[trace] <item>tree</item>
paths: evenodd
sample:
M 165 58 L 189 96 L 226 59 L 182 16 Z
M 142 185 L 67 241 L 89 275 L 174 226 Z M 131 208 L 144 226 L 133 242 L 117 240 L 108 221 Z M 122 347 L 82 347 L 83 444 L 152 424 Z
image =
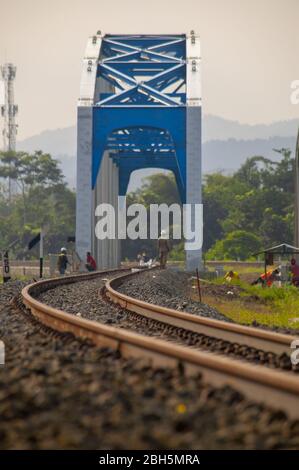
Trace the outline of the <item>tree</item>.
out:
M 42 186 L 46 187 L 61 183 L 63 180 L 63 175 L 58 165 L 58 161 L 52 158 L 49 154 L 45 154 L 40 151 L 34 152 L 34 154 L 29 154 L 25 152 L 17 152 L 9 151 L 7 152 L 0 152 L 0 176 L 1 178 L 14 180 L 23 194 L 34 186 Z
M 48 154 L 37 152 L 30 154 L 23 152 L 1 152 L 0 157 L 0 175 L 5 181 L 9 176 L 16 180 L 19 190 L 10 201 L 7 197 L 7 191 L 5 185 L 0 185 L 0 249 L 4 249 L 17 238 L 20 242 L 14 247 L 14 255 L 19 258 L 32 257 L 38 248 L 33 249 L 31 253 L 26 250 L 28 242 L 40 229 L 45 224 L 49 225 L 49 231 L 45 239 L 45 245 L 46 251 L 56 252 L 66 242 L 66 236 L 74 234 L 75 224 L 75 193 L 67 187 L 57 161 Z
M 292 245 L 293 233 L 292 227 L 294 222 L 293 213 L 289 213 L 285 215 L 279 214 L 274 213 L 273 209 L 270 207 L 264 211 L 264 218 L 262 223 L 260 227 L 260 232 L 262 236 L 265 246 L 279 244 L 283 241 Z
M 226 176 L 220 173 L 205 175 L 203 189 L 203 207 L 204 229 L 204 241 L 203 248 L 206 252 L 215 242 L 223 237 L 226 231 L 222 223 L 229 217 L 236 200 L 240 194 L 244 194 L 249 188 L 246 183 L 233 176 Z M 239 228 L 237 227 L 233 227 L 232 229 Z
M 37 151 L 33 154 L 29 154 L 25 152 L 17 152 L 9 151 L 7 152 L 0 152 L 0 177 L 14 181 L 17 185 L 21 193 L 23 201 L 23 223 L 26 224 L 27 204 L 27 200 L 28 194 L 33 187 L 41 186 L 45 188 L 62 183 L 63 181 L 63 175 L 58 165 L 58 161 L 52 158 L 49 154 L 45 154 L 40 151 Z
M 180 199 L 174 175 L 169 173 L 168 174 L 158 173 L 145 178 L 142 187 L 127 195 L 127 205 L 135 204 L 143 204 L 148 210 L 151 204 L 160 204 L 164 203 L 168 205 L 175 203 L 180 204 Z M 148 236 L 146 240 L 131 240 L 127 239 L 122 242 L 122 249 L 123 253 L 126 253 L 126 257 L 130 259 L 136 259 L 137 254 L 145 250 L 150 257 L 157 257 L 157 240 L 151 240 L 150 237 L 149 210 L 147 211 L 148 219 Z M 178 239 L 171 244 L 175 247 L 179 243 Z M 181 252 L 178 257 L 182 256 L 183 251 L 178 248 L 176 250 Z M 170 231 L 171 229 L 171 220 L 170 222 Z
M 255 156 L 247 159 L 246 161 L 235 174 L 234 176 L 241 181 L 252 188 L 258 189 L 262 187 L 264 183 L 264 174 L 271 171 L 271 167 L 274 163 L 270 160 L 265 158 L 262 156 Z
M 241 230 L 237 230 L 230 233 L 222 240 L 217 241 L 213 248 L 210 249 L 207 254 L 207 259 L 217 259 L 240 260 L 245 260 L 249 258 L 256 252 L 260 249 L 261 243 L 260 238 L 252 233 Z
M 144 178 L 143 186 L 132 193 L 128 194 L 127 199 L 129 204 L 135 203 L 137 202 L 144 205 L 148 208 L 150 204 L 159 204 L 164 203 L 169 204 L 176 203 L 180 203 L 180 198 L 177 187 L 174 175 L 171 173 L 167 174 L 159 173 Z
M 289 149 L 276 150 L 282 157 L 280 161 L 274 162 L 261 156 L 256 156 L 248 159 L 234 175 L 230 176 L 215 174 L 209 175 L 204 182 L 204 251 L 208 250 L 208 256 L 217 257 L 226 256 L 241 257 L 237 250 L 232 251 L 230 245 L 232 241 L 230 237 L 240 231 L 244 231 L 258 238 L 262 247 L 283 242 L 292 243 L 294 212 L 294 160 Z M 225 245 L 227 240 L 230 246 Z

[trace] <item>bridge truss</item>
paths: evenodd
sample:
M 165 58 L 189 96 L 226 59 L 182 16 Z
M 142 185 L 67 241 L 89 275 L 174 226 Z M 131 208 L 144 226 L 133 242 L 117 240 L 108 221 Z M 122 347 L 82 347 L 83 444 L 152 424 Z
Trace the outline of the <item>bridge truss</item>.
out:
M 82 257 L 83 251 L 90 250 L 95 252 L 101 267 L 115 267 L 119 261 L 119 243 L 110 241 L 104 248 L 103 241 L 99 244 L 94 235 L 94 209 L 102 201 L 116 203 L 116 196 L 126 194 L 130 177 L 133 171 L 144 168 L 160 168 L 172 171 L 175 176 L 182 203 L 201 203 L 201 107 L 200 84 L 200 50 L 199 39 L 192 31 L 189 35 L 96 35 L 89 39 L 84 61 L 78 112 L 77 217 L 77 249 Z M 187 253 L 187 268 L 192 269 L 200 264 L 200 252 Z M 103 249 L 107 251 L 106 255 L 103 259 Z

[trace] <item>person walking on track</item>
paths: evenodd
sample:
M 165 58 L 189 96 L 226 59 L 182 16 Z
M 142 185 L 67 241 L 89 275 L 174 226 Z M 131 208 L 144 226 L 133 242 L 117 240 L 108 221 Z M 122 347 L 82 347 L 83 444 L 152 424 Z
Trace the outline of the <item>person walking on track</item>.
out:
M 61 248 L 61 252 L 58 257 L 57 266 L 60 275 L 64 275 L 68 264 L 70 264 L 68 259 L 67 256 L 67 252 L 66 248 Z
M 168 256 L 170 250 L 167 233 L 166 230 L 162 230 L 160 236 L 158 240 L 158 248 L 160 265 L 161 269 L 165 269 L 166 267 Z

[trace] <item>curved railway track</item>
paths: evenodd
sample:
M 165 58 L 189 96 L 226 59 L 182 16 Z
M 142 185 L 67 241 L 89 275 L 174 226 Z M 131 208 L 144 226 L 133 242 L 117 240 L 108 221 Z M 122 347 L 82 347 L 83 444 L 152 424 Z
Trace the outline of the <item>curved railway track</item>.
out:
M 117 290 L 120 285 L 128 279 L 143 272 L 123 274 L 106 282 L 106 286 L 107 296 L 114 302 L 126 309 L 151 319 L 166 323 L 175 327 L 182 328 L 197 333 L 203 334 L 233 343 L 245 344 L 247 346 L 277 354 L 290 353 L 290 345 L 293 340 L 298 339 L 294 336 L 270 331 L 209 318 L 192 314 L 145 302 L 122 293 Z
M 117 289 L 125 280 L 140 273 L 128 273 L 123 270 L 112 270 L 71 276 L 40 281 L 25 287 L 22 291 L 22 302 L 41 322 L 55 330 L 62 332 L 70 332 L 78 337 L 90 339 L 96 345 L 116 349 L 125 357 L 139 357 L 150 358 L 155 366 L 182 367 L 187 374 L 203 373 L 206 382 L 216 385 L 228 384 L 241 391 L 247 396 L 252 399 L 264 402 L 271 406 L 282 408 L 293 418 L 299 418 L 299 381 L 298 377 L 287 372 L 276 370 L 205 351 L 201 351 L 160 339 L 149 337 L 126 330 L 101 324 L 97 322 L 81 318 L 52 307 L 41 302 L 36 298 L 41 293 L 58 286 L 96 278 L 98 276 L 118 274 L 115 278 L 106 282 L 106 294 L 110 300 L 129 311 L 147 318 L 168 324 L 174 327 L 219 338 L 252 346 L 269 351 L 289 353 L 292 336 L 205 318 L 159 306 L 147 303 L 120 293 Z

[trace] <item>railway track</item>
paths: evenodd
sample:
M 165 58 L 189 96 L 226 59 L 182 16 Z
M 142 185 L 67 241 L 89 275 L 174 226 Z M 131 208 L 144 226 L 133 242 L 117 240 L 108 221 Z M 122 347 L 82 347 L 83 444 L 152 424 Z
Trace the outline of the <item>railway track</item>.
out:
M 245 344 L 246 346 L 255 348 L 259 350 L 268 351 L 275 354 L 285 354 L 289 355 L 291 342 L 297 338 L 294 336 L 241 325 L 194 315 L 187 312 L 183 312 L 153 304 L 131 297 L 118 291 L 118 287 L 128 279 L 142 274 L 142 271 L 138 273 L 131 273 L 123 274 L 106 282 L 107 295 L 111 300 L 129 311 L 134 312 L 148 318 L 169 324 L 169 325 L 223 340 L 233 343 Z
M 96 278 L 108 274 L 117 276 L 106 282 L 106 294 L 113 302 L 137 315 L 197 334 L 204 334 L 234 342 L 240 342 L 271 351 L 289 353 L 292 337 L 290 336 L 205 318 L 150 304 L 121 293 L 116 289 L 126 280 L 133 276 L 139 276 L 139 273 L 129 273 L 124 270 L 112 270 L 104 272 L 79 275 L 40 281 L 24 288 L 22 292 L 22 302 L 42 323 L 56 330 L 63 332 L 70 332 L 78 337 L 90 339 L 96 345 L 116 349 L 125 357 L 142 357 L 151 359 L 153 365 L 171 367 L 181 366 L 186 374 L 203 373 L 206 382 L 216 385 L 228 384 L 241 391 L 247 396 L 252 399 L 264 402 L 270 406 L 282 408 L 293 418 L 299 418 L 299 378 L 290 373 L 237 360 L 233 358 L 205 351 L 201 351 L 160 339 L 149 337 L 126 330 L 101 324 L 97 322 L 81 318 L 44 304 L 36 298 L 40 293 L 58 286 Z

